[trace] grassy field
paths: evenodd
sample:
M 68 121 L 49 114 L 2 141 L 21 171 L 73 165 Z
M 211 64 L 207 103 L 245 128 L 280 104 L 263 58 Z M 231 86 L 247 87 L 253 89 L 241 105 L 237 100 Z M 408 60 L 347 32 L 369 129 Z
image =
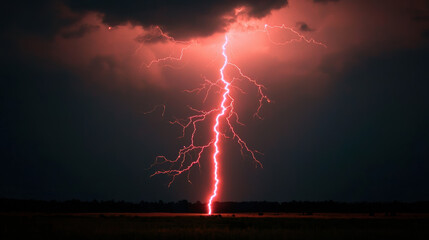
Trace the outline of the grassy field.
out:
M 0 239 L 16 239 L 20 238 L 37 239 L 378 239 L 429 239 L 429 215 L 410 215 L 402 214 L 392 217 L 386 217 L 382 214 L 377 214 L 373 217 L 361 214 L 317 214 L 309 216 L 305 216 L 298 214 L 240 214 L 222 214 L 222 216 L 208 216 L 200 214 L 157 214 L 114 213 L 110 214 L 0 214 Z

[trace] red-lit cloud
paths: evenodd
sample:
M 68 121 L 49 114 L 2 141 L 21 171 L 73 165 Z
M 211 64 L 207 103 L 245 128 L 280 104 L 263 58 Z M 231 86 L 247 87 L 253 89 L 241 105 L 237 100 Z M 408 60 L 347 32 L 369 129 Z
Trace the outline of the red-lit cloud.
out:
M 207 79 L 214 80 L 219 78 L 219 68 L 223 62 L 222 49 L 225 33 L 229 33 L 227 53 L 230 61 L 239 66 L 245 73 L 264 85 L 273 103 L 260 112 L 266 121 L 252 121 L 253 107 L 258 105 L 257 92 L 243 83 L 242 101 L 237 109 L 244 122 L 252 124 L 272 124 L 266 128 L 244 133 L 251 143 L 257 142 L 259 135 L 271 134 L 268 147 L 275 149 L 281 148 L 284 141 L 293 148 L 296 139 L 288 139 L 284 136 L 303 130 L 300 123 L 307 117 L 305 108 L 311 101 L 319 102 L 333 90 L 345 74 L 368 58 L 408 50 L 419 49 L 428 42 L 429 17 L 427 1 L 335 1 L 331 0 L 251 1 L 123 1 L 116 3 L 101 1 L 73 1 L 49 0 L 36 2 L 28 1 L 12 3 L 3 8 L 1 16 L 4 27 L 2 33 L 3 52 L 0 59 L 16 68 L 6 68 L 12 76 L 22 74 L 25 65 L 36 72 L 49 73 L 45 80 L 42 74 L 37 77 L 30 76 L 26 84 L 16 83 L 17 89 L 31 86 L 25 93 L 39 83 L 41 89 L 49 89 L 56 93 L 56 83 L 72 79 L 80 84 L 76 96 L 86 91 L 97 101 L 100 93 L 99 88 L 112 94 L 105 97 L 109 104 L 124 101 L 126 106 L 142 114 L 157 104 L 167 103 L 165 118 L 186 117 L 186 104 L 199 108 L 205 94 L 186 90 L 200 87 Z M 136 139 L 145 139 L 147 132 L 160 130 L 160 121 L 156 118 Z M 160 132 L 160 139 L 174 139 L 166 145 L 181 144 L 173 134 L 181 131 L 173 127 L 172 137 Z M 327 45 L 326 47 L 301 41 L 293 31 Z M 292 27 L 293 32 L 285 28 L 270 28 L 267 35 L 264 25 Z M 31 99 L 42 98 L 46 91 L 38 91 Z M 342 89 L 356 88 L 359 84 L 350 85 L 345 82 Z M 205 103 L 210 106 L 218 103 L 209 97 Z M 153 160 L 150 155 L 145 160 L 148 166 Z M 72 103 L 69 108 L 57 107 L 68 111 L 73 108 Z M 94 122 L 104 122 L 103 116 Z M 223 172 L 225 178 L 233 173 Z M 291 44 L 274 44 L 288 41 Z M 257 147 L 265 143 L 261 139 Z M 161 115 L 159 107 L 155 113 Z M 80 107 L 88 105 L 86 101 Z

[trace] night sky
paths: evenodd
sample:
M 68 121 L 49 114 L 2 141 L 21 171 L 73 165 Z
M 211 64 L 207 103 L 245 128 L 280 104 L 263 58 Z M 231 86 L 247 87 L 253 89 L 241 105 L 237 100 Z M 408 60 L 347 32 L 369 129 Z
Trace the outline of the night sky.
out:
M 175 201 L 183 199 L 206 202 L 211 188 L 212 167 L 208 154 L 190 173 L 191 185 L 185 175 L 178 176 L 169 188 L 170 178 L 165 175 L 149 176 L 163 166 L 150 167 L 158 154 L 174 158 L 178 149 L 187 143 L 187 138 L 179 139 L 181 128 L 168 122 L 176 118 L 185 118 L 189 113 L 188 105 L 204 109 L 203 94 L 190 94 L 183 90 L 197 88 L 204 82 L 202 75 L 210 79 L 217 79 L 222 61 L 221 48 L 226 32 L 231 38 L 227 51 L 230 57 L 245 73 L 266 86 L 266 93 L 273 102 L 262 106 L 262 120 L 251 116 L 257 106 L 256 92 L 245 85 L 238 111 L 245 126 L 236 128 L 250 146 L 264 153 L 259 159 L 263 165 L 261 169 L 248 157 L 241 157 L 239 146 L 230 139 L 222 139 L 221 168 L 222 182 L 218 201 L 289 201 L 293 200 L 378 201 L 429 201 L 429 1 L 280 0 L 152 1 L 83 1 L 51 0 L 47 1 L 11 1 L 1 6 L 0 103 L 0 197 L 7 198 L 54 200 L 78 199 L 82 200 Z M 307 37 L 325 43 L 327 48 L 303 42 L 295 42 L 281 46 L 271 43 L 259 27 L 265 24 L 291 26 Z M 182 60 L 146 66 L 152 59 L 180 55 L 181 46 L 160 35 L 157 26 L 175 40 L 197 42 L 184 53 Z M 271 37 L 278 42 L 295 37 L 280 31 L 273 31 Z M 144 114 L 160 103 L 166 105 L 164 118 L 160 107 L 150 114 Z M 220 95 L 215 93 L 206 101 L 208 105 L 216 103 Z M 201 131 L 202 139 L 212 133 Z

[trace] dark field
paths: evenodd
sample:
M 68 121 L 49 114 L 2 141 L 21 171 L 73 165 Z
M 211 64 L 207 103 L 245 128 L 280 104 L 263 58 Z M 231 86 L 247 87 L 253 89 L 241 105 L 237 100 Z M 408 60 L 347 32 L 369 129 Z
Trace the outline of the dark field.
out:
M 380 213 L 373 216 L 361 214 L 316 214 L 309 216 L 298 214 L 225 214 L 214 216 L 209 216 L 202 214 L 134 213 L 116 213 L 108 214 L 0 214 L 0 239 L 15 239 L 24 237 L 28 239 L 378 239 L 429 239 L 429 214 L 400 214 L 396 216 L 386 216 Z

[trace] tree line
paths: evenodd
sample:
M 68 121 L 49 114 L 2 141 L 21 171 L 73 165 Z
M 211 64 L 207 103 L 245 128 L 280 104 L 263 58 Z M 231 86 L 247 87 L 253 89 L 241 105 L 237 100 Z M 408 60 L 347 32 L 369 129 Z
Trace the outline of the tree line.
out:
M 336 213 L 369 213 L 370 215 L 376 213 L 385 213 L 391 215 L 398 213 L 429 213 L 429 201 L 411 202 L 346 202 L 324 201 L 301 201 L 279 202 L 257 201 L 251 201 L 247 202 L 214 202 L 214 208 L 217 213 L 253 213 L 257 212 L 296 213 L 308 214 L 325 212 Z M 206 213 L 207 207 L 205 203 L 183 200 L 175 202 L 150 202 L 142 201 L 138 203 L 111 200 L 109 201 L 83 201 L 79 200 L 55 201 L 13 199 L 2 198 L 0 201 L 0 212 L 35 212 L 58 213 L 92 213 L 123 212 L 138 213 L 161 212 L 186 213 Z

